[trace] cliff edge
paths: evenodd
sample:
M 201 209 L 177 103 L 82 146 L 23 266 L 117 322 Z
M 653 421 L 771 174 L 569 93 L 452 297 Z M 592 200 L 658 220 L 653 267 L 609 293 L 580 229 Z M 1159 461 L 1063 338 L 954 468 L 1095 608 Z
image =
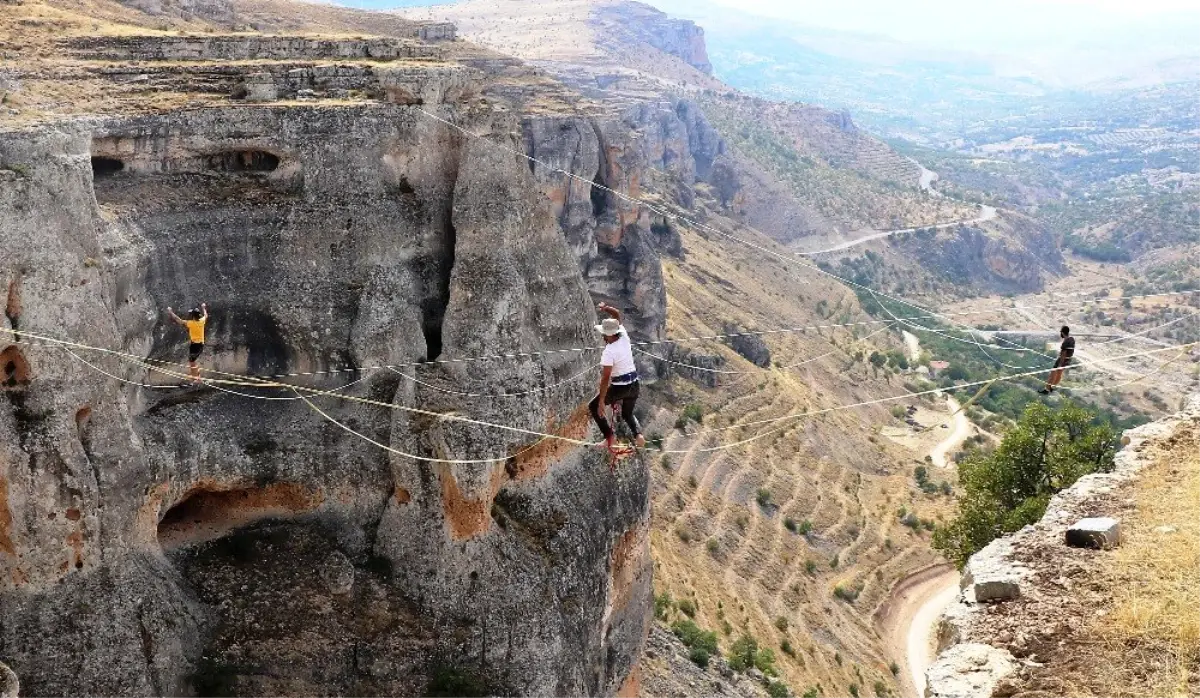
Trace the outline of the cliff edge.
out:
M 1197 651 L 1170 651 L 1168 642 L 1140 631 L 1128 632 L 1121 625 L 1138 616 L 1143 622 L 1157 617 L 1171 633 L 1169 619 L 1195 624 L 1197 541 L 1200 531 L 1195 515 L 1196 497 L 1200 483 L 1200 396 L 1194 396 L 1179 414 L 1127 431 L 1112 472 L 1088 475 L 1054 497 L 1039 523 L 998 539 L 971 557 L 962 575 L 962 594 L 944 613 L 938 631 L 939 656 L 927 672 L 926 696 L 1013 696 L 1073 692 L 1095 695 L 1194 693 L 1200 679 Z M 1083 518 L 1116 519 L 1115 531 L 1097 548 L 1068 545 L 1068 530 Z

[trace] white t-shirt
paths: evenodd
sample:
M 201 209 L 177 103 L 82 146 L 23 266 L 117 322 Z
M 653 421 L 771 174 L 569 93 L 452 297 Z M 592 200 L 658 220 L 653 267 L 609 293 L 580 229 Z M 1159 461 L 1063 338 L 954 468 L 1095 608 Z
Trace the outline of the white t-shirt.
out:
M 636 368 L 632 354 L 631 342 L 626 332 L 621 332 L 618 339 L 614 342 L 605 345 L 601 359 L 601 366 L 613 366 L 612 379 L 623 375 L 634 372 Z

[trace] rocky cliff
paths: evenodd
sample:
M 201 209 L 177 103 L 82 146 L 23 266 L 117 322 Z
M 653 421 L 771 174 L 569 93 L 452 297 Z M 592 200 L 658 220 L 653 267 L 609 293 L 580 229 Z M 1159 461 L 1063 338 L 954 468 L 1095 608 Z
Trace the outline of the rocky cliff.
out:
M 703 29 L 690 20 L 673 18 L 647 4 L 628 1 L 608 4 L 596 18 L 615 45 L 626 49 L 632 42 L 642 42 L 669 55 L 677 57 L 687 64 L 707 75 L 712 75 L 713 67 L 708 57 Z
M 660 260 L 661 254 L 679 254 L 678 233 L 662 208 L 656 210 L 629 201 L 648 191 L 656 192 L 665 206 L 692 204 L 696 185 L 709 176 L 714 162 L 723 151 L 723 142 L 690 101 L 673 102 L 651 102 L 634 105 L 613 118 L 566 117 L 527 119 L 524 124 L 526 154 L 531 158 L 530 168 L 551 203 L 552 209 L 578 258 L 590 291 L 601 299 L 622 301 L 629 310 L 627 324 L 638 339 L 662 340 L 666 317 L 666 300 Z
M 926 230 L 904 235 L 893 241 L 897 248 L 911 256 L 930 274 L 959 288 L 985 292 L 1028 292 L 1042 290 L 1047 277 L 1062 274 L 1066 271 L 1061 251 L 1051 234 L 1033 221 L 1018 214 L 1005 212 L 998 220 L 988 222 L 954 226 L 941 231 Z
M 648 549 L 648 473 L 637 460 L 610 474 L 600 455 L 565 443 L 429 415 L 464 415 L 518 429 L 587 438 L 589 379 L 538 392 L 587 369 L 589 355 L 554 353 L 502 361 L 421 363 L 592 343 L 593 301 L 578 260 L 594 252 L 543 195 L 545 183 L 514 150 L 545 150 L 556 121 L 526 121 L 480 102 L 438 66 L 407 66 L 388 77 L 345 66 L 360 83 L 307 90 L 305 102 L 261 102 L 50 120 L 0 131 L 0 288 L 8 291 L 1 346 L 14 371 L 0 399 L 0 658 L 15 671 L 26 694 L 414 694 L 433 688 L 529 694 L 612 694 L 632 676 L 648 626 L 651 588 Z M 299 374 L 290 381 L 347 398 L 244 386 L 164 387 L 180 380 L 110 354 L 34 341 L 33 336 L 56 337 L 179 366 L 185 352 L 183 332 L 162 319 L 165 306 L 188 307 L 204 300 L 211 310 L 204 367 L 233 374 Z M 613 205 L 588 214 L 635 240 L 644 214 Z M 413 101 L 481 136 L 478 140 L 421 115 Z M 293 74 L 268 67 L 263 83 L 285 90 Z M 246 72 L 233 70 L 217 81 L 228 100 Z M 624 275 L 610 296 L 623 300 L 643 275 Z M 640 322 L 648 334 L 657 328 L 651 298 Z

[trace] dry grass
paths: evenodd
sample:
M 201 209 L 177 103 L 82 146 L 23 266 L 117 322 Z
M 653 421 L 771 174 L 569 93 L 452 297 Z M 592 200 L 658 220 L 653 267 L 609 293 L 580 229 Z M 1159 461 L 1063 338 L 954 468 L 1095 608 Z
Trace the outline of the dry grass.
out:
M 1179 698 L 1200 696 L 1200 428 L 1193 426 L 1153 447 L 1153 461 L 1121 495 L 1134 505 L 1123 519 L 1122 545 L 1114 553 L 1099 555 L 1075 594 L 1086 596 L 1087 602 L 1074 600 L 1073 618 L 1044 619 L 1046 625 L 1070 629 L 1066 636 L 1052 638 L 1052 650 L 1045 650 L 1044 663 L 1026 678 L 1031 697 L 1052 693 L 1071 698 Z
M 1140 475 L 1136 488 L 1137 511 L 1124 522 L 1124 543 L 1105 570 L 1113 579 L 1115 592 L 1111 610 L 1098 620 L 1089 633 L 1101 642 L 1086 648 L 1094 653 L 1093 674 L 1085 684 L 1096 695 L 1153 696 L 1197 695 L 1200 685 L 1200 442 L 1194 429 L 1170 448 L 1159 448 L 1155 462 Z

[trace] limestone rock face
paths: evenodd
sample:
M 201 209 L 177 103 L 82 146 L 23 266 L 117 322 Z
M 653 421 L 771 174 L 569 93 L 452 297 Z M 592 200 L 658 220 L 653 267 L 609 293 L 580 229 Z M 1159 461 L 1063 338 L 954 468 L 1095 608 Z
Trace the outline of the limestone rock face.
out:
M 656 190 L 671 192 L 677 204 L 691 206 L 695 185 L 713 172 L 713 164 L 724 151 L 724 142 L 694 105 L 685 100 L 670 104 L 638 104 L 627 109 L 618 119 L 562 117 L 527 118 L 523 124 L 525 151 L 531 159 L 528 163 L 580 263 L 589 289 L 594 297 L 613 303 L 626 311 L 625 323 L 636 339 L 662 340 L 665 323 L 666 304 L 660 254 L 681 255 L 678 235 L 669 219 L 648 207 L 613 194 L 609 189 L 626 193 L 634 199 L 642 196 L 643 177 L 655 177 Z M 666 367 L 647 364 L 639 368 L 647 376 L 655 376 Z
M 638 2 L 618 2 L 606 8 L 609 15 L 629 36 L 625 40 L 633 39 L 642 41 L 670 55 L 676 56 L 688 64 L 706 74 L 712 75 L 713 67 L 707 55 L 703 29 L 690 20 L 673 18 L 649 5 Z
M 982 698 L 990 695 L 999 682 L 1017 670 L 1016 660 L 1007 651 L 984 644 L 965 643 L 957 645 L 942 653 L 937 660 L 927 671 L 927 687 L 925 692 L 926 698 Z
M 17 698 L 20 687 L 18 677 L 7 665 L 0 663 L 0 698 Z
M 1008 559 L 1013 550 L 1011 539 L 999 538 L 990 543 L 982 550 L 971 557 L 962 572 L 961 586 L 971 592 L 971 598 L 978 603 L 1013 600 L 1021 596 L 1021 583 L 1030 573 L 1027 568 Z
M 1120 523 L 1117 519 L 1110 517 L 1083 518 L 1066 529 L 1065 540 L 1067 545 L 1075 547 L 1085 547 L 1107 549 L 1116 547 L 1120 544 L 1121 530 Z
M 976 287 L 982 291 L 1027 292 L 1039 290 L 1044 286 L 1046 272 L 1060 272 L 1065 269 L 1057 243 L 1049 233 L 1024 217 L 1006 212 L 999 220 L 975 226 L 958 226 L 940 234 L 934 244 L 918 235 L 901 243 L 901 247 L 915 256 L 929 270 L 957 284 Z
M 236 20 L 232 0 L 118 0 L 123 4 L 151 15 L 161 15 L 179 17 L 185 19 L 197 18 L 223 24 L 231 24 Z
M 594 309 L 572 239 L 519 152 L 518 124 L 504 115 L 431 106 L 509 151 L 464 136 L 400 104 L 208 108 L 150 116 L 111 117 L 0 135 L 0 290 L 7 298 L 0 347 L 22 363 L 22 380 L 0 393 L 0 645 L 28 694 L 415 694 L 457 672 L 494 694 L 612 694 L 627 680 L 641 651 L 651 608 L 647 470 L 634 459 L 612 475 L 598 453 L 526 432 L 546 432 L 587 440 L 591 374 L 571 383 L 595 358 L 586 353 L 552 353 L 515 359 L 417 365 L 422 361 L 529 352 L 591 344 Z M 167 305 L 180 309 L 210 304 L 204 368 L 237 375 L 279 376 L 298 386 L 347 396 L 218 383 L 180 390 L 186 333 L 163 318 Z M 133 357 L 40 343 L 37 337 L 66 338 Z M 508 432 L 437 416 L 464 415 L 508 426 Z M 150 371 L 137 358 L 166 362 Z

